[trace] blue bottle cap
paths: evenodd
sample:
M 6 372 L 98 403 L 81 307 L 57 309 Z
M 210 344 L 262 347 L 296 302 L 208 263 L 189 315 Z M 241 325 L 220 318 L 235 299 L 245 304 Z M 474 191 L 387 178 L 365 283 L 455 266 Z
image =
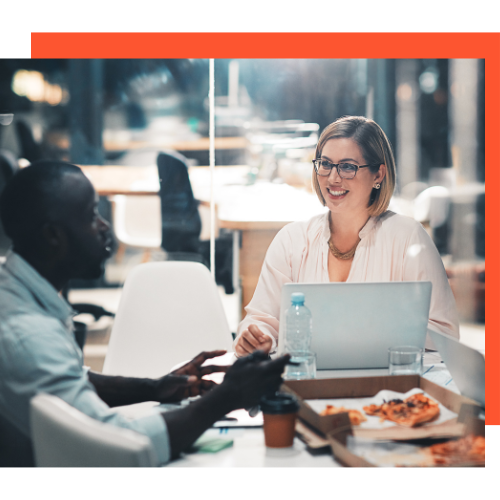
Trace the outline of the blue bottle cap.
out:
M 299 292 L 296 292 L 291 294 L 291 298 L 292 304 L 297 305 L 303 304 L 305 300 L 305 297 L 303 293 Z

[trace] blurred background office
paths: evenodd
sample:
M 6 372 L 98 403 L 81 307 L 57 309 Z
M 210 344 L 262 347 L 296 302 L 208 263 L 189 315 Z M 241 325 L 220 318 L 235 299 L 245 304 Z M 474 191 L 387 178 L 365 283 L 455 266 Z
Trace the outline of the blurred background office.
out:
M 221 216 L 225 199 L 231 198 L 231 213 L 245 207 L 256 212 L 269 186 L 285 194 L 292 188 L 312 196 L 310 182 L 315 143 L 324 127 L 342 115 L 364 115 L 377 121 L 389 137 L 396 154 L 398 184 L 390 209 L 418 219 L 431 235 L 443 259 L 460 315 L 463 340 L 484 351 L 485 233 L 484 60 L 407 59 L 395 60 L 340 59 L 226 60 L 215 60 L 215 166 L 225 168 L 225 184 L 213 187 L 219 191 L 220 216 L 216 222 L 216 277 L 233 332 L 254 287 L 263 255 L 278 226 L 261 224 L 250 233 L 247 218 L 239 226 Z M 108 263 L 102 280 L 72 283 L 68 298 L 74 303 L 98 303 L 111 312 L 116 310 L 122 283 L 132 267 L 144 261 L 168 259 L 194 259 L 209 265 L 210 219 L 208 185 L 209 145 L 209 61 L 200 59 L 124 60 L 24 60 L 0 59 L 0 189 L 16 169 L 39 159 L 62 159 L 81 165 L 124 167 L 135 175 L 140 167 L 145 174 L 133 182 L 132 192 L 101 194 L 100 210 L 113 224 L 118 243 L 116 254 Z M 201 225 L 195 232 L 196 245 L 186 249 L 169 247 L 165 231 L 167 202 L 159 195 L 159 152 L 179 158 L 187 166 Z M 110 317 L 84 319 L 89 326 L 85 353 L 89 364 L 98 369 L 105 353 Z M 9 242 L 0 226 L 0 255 L 5 255 Z M 154 196 L 133 196 L 135 191 L 151 191 Z

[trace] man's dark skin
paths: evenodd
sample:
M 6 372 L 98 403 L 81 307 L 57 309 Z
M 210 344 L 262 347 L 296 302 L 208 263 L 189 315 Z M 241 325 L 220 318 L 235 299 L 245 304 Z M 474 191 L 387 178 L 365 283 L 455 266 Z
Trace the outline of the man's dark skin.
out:
M 275 392 L 282 383 L 281 375 L 289 357 L 288 355 L 269 362 L 267 354 L 260 352 L 239 360 L 231 367 L 211 366 L 201 366 L 206 360 L 226 353 L 222 350 L 202 353 L 172 373 L 158 379 L 145 379 L 108 376 L 89 371 L 89 379 L 100 397 L 110 406 L 120 406 L 146 401 L 175 402 L 191 396 L 203 396 L 182 409 L 161 413 L 168 427 L 172 457 L 178 456 L 181 451 L 189 447 L 204 431 L 230 411 L 240 408 L 255 406 L 262 395 Z M 92 185 L 81 172 L 64 173 L 51 195 L 51 206 L 50 215 L 37 233 L 28 239 L 13 240 L 13 250 L 23 258 L 58 291 L 62 290 L 70 279 L 96 279 L 103 273 L 105 260 L 109 257 L 112 240 L 109 223 L 100 216 L 97 209 L 98 198 Z M 221 385 L 201 378 L 205 375 L 220 371 L 227 372 Z

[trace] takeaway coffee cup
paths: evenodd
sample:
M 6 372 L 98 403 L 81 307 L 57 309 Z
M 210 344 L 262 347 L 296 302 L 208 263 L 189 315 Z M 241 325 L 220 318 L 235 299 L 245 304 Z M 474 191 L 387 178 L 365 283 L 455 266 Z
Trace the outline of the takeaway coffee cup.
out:
M 263 414 L 265 443 L 268 448 L 287 448 L 292 447 L 295 433 L 295 423 L 299 405 L 295 397 L 291 395 L 282 393 L 275 394 L 261 398 L 260 405 Z

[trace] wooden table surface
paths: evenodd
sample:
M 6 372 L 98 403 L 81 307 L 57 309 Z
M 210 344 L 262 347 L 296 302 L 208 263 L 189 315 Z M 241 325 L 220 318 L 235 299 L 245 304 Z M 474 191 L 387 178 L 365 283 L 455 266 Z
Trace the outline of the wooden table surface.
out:
M 177 141 L 164 141 L 160 142 L 128 139 L 129 140 L 120 140 L 104 139 L 103 146 L 105 151 L 113 152 L 144 149 L 172 149 L 178 151 L 209 151 L 209 137 L 201 137 L 196 139 Z M 216 137 L 214 145 L 216 150 L 246 149 L 248 143 L 246 137 Z M 70 146 L 70 139 L 66 133 L 52 132 L 48 136 L 48 141 L 59 149 L 68 150 Z
M 247 185 L 248 166 L 215 166 L 214 187 L 214 197 L 218 210 L 218 216 L 221 227 L 240 230 L 257 229 L 278 230 L 288 223 L 297 220 L 305 220 L 325 210 L 321 205 L 313 193 L 287 185 L 259 181 L 251 185 Z M 140 167 L 111 165 L 107 166 L 79 165 L 89 178 L 100 196 L 125 195 L 150 195 L 157 194 L 159 190 L 158 174 L 155 166 Z M 210 167 L 189 167 L 189 174 L 195 198 L 207 205 L 210 201 Z

